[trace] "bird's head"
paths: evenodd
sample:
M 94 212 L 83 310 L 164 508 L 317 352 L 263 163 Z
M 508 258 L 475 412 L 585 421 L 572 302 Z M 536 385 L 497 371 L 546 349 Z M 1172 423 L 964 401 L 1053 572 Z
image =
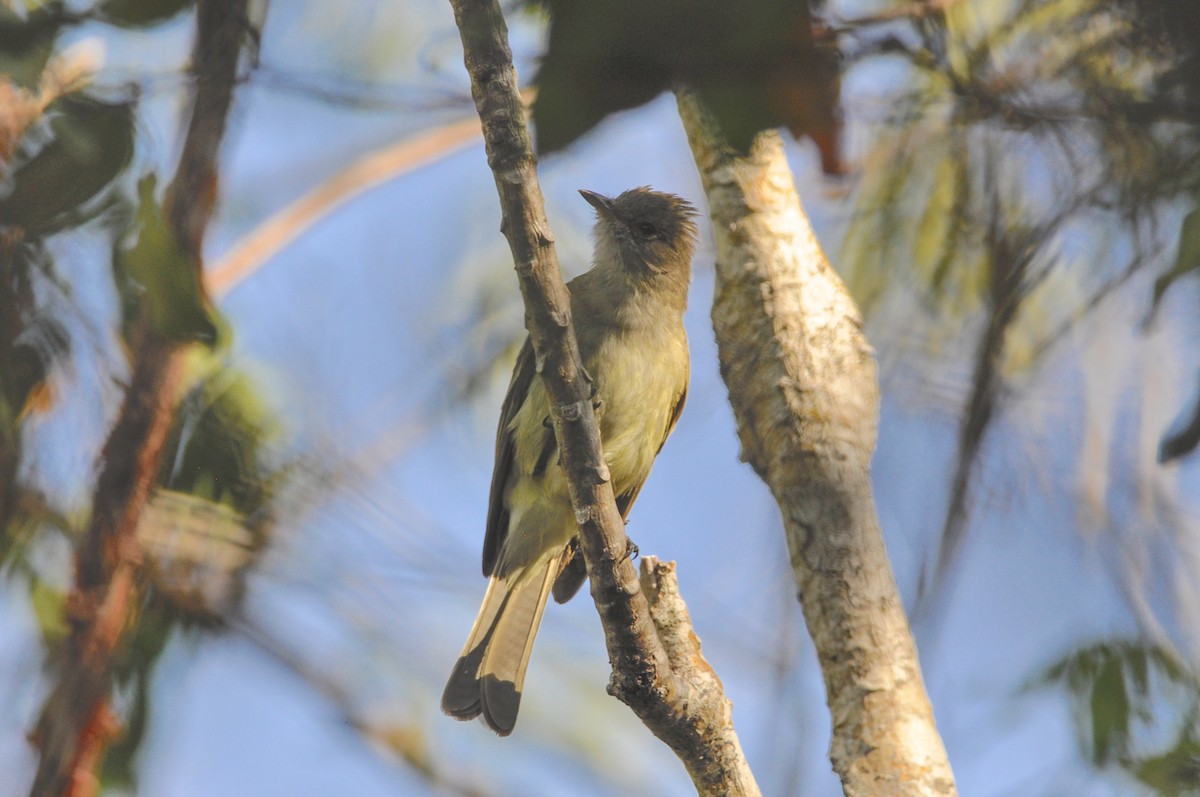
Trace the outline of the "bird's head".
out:
M 637 277 L 666 272 L 690 273 L 690 263 L 694 252 L 697 229 L 694 219 L 698 214 L 690 203 L 676 195 L 640 187 L 626 191 L 613 199 L 588 190 L 581 190 L 580 194 L 597 210 L 596 241 L 596 256 L 598 264 L 615 256 L 626 270 Z

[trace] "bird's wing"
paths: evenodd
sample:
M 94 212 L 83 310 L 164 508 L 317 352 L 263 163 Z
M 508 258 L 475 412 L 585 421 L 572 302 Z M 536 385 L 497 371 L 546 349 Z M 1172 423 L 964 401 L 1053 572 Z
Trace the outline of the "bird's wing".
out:
M 527 336 L 517 358 L 509 388 L 502 405 L 497 432 L 495 457 L 482 559 L 483 574 L 490 577 L 496 564 L 509 523 L 509 513 L 504 501 L 504 493 L 514 467 L 514 453 L 513 436 L 510 427 L 514 418 L 527 397 L 531 386 L 536 376 L 535 359 L 530 338 Z M 548 439 L 554 440 L 552 431 Z
M 577 540 L 572 540 L 572 550 L 553 586 L 552 594 L 557 603 L 565 603 L 578 591 L 586 578 L 586 568 Z M 678 421 L 686 401 L 687 391 L 686 380 L 683 389 L 676 399 L 662 438 L 656 451 L 656 457 L 662 448 Z M 644 477 L 629 489 L 616 496 L 616 503 L 623 520 L 627 521 L 630 510 L 645 481 Z
M 656 458 L 680 418 L 687 396 L 686 381 L 683 389 L 676 399 L 662 437 L 655 451 Z M 647 472 L 638 482 L 622 493 L 616 496 L 616 503 L 623 519 L 627 521 L 629 513 L 636 498 L 645 482 Z

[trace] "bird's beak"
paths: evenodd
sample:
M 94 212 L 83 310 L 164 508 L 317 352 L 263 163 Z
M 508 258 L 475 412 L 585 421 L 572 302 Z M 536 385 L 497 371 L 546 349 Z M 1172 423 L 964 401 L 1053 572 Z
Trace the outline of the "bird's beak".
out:
M 599 193 L 582 189 L 579 192 L 587 202 L 593 206 L 599 213 L 602 217 L 612 221 L 618 221 L 613 212 L 611 199 Z

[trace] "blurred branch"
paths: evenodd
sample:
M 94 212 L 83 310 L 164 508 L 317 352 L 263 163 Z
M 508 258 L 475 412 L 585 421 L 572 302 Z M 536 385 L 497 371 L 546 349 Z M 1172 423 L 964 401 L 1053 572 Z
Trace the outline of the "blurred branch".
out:
M 577 519 L 592 592 L 603 626 L 613 671 L 608 691 L 630 706 L 653 733 L 668 744 L 686 766 L 700 794 L 708 795 L 759 795 L 731 722 L 731 707 L 711 670 L 694 663 L 656 623 L 628 553 L 628 542 L 603 456 L 592 400 L 592 382 L 584 370 L 570 317 L 569 296 L 560 272 L 539 184 L 508 42 L 506 24 L 497 0 L 451 0 L 462 40 L 473 96 L 482 122 L 489 165 L 493 171 L 503 218 L 501 226 L 512 252 L 526 309 L 526 318 L 541 377 L 551 401 L 554 430 Z M 688 622 L 678 632 L 698 645 Z
M 984 235 L 984 247 L 990 263 L 990 282 L 987 297 L 989 313 L 986 327 L 978 342 L 969 396 L 960 428 L 954 474 L 936 562 L 930 583 L 922 580 L 918 594 L 918 607 L 928 599 L 928 592 L 942 582 L 957 556 L 965 536 L 970 484 L 986 433 L 1001 401 L 1003 382 L 999 369 L 1007 334 L 1028 292 L 1026 278 L 1040 244 L 1048 239 L 1035 233 L 1028 236 L 1004 228 L 1007 221 L 993 180 L 985 180 L 992 204 Z M 1057 224 L 1043 230 L 1047 236 Z
M 97 792 L 96 768 L 117 731 L 107 697 L 112 687 L 113 656 L 136 612 L 140 594 L 141 554 L 136 535 L 137 520 L 151 493 L 162 447 L 170 425 L 180 371 L 180 341 L 159 339 L 152 324 L 142 322 L 133 341 L 132 371 L 124 403 L 103 450 L 90 523 L 76 550 L 75 582 L 66 606 L 71 631 L 62 648 L 56 684 L 47 699 L 34 737 L 42 752 L 30 797 L 89 797 Z M 247 31 L 246 0 L 200 0 L 192 70 L 196 83 L 192 114 L 179 166 L 165 199 L 172 233 L 199 271 L 201 242 L 216 193 L 216 160 L 232 97 L 237 64 Z
M 1050 216 L 1034 224 L 1012 219 L 999 192 L 997 176 L 999 160 L 991 155 L 984 160 L 982 184 L 969 190 L 986 194 L 988 206 L 984 211 L 982 244 L 991 274 L 985 299 L 989 318 L 977 345 L 969 395 L 962 416 L 949 499 L 933 573 L 919 584 L 915 614 L 934 603 L 932 599 L 954 564 L 966 537 L 972 480 L 982 452 L 985 437 L 1004 400 L 1005 386 L 1000 370 L 1006 340 L 1024 302 L 1051 273 L 1051 265 L 1035 272 L 1033 267 L 1065 224 L 1083 209 L 1098 200 L 1106 186 L 1102 181 L 1073 195 Z M 1045 341 L 1033 348 L 1036 360 L 1057 339 L 1095 307 L 1102 298 L 1133 275 L 1145 261 L 1146 252 L 1137 251 L 1122 274 L 1109 281 Z
M 427 164 L 473 142 L 480 133 L 478 120 L 473 118 L 439 127 L 393 144 L 362 157 L 276 214 L 239 241 L 206 274 L 206 285 L 213 296 L 226 294 L 320 220 L 361 193 Z
M 886 7 L 875 13 L 846 19 L 839 21 L 839 27 L 861 27 L 877 25 L 894 22 L 898 20 L 908 20 L 919 21 L 930 17 L 944 14 L 949 7 L 956 4 L 960 0 L 918 0 L 905 5 L 898 5 Z
M 206 287 L 213 296 L 225 295 L 323 218 L 364 192 L 409 173 L 474 142 L 481 133 L 477 117 L 438 126 L 363 156 L 277 213 L 240 240 L 206 273 Z M 532 88 L 522 92 L 522 101 L 527 108 L 535 96 Z
M 437 768 L 424 746 L 419 730 L 392 726 L 385 728 L 374 727 L 361 717 L 348 690 L 335 678 L 316 667 L 296 651 L 281 641 L 269 630 L 258 624 L 242 610 L 226 618 L 231 628 L 239 632 L 249 641 L 279 664 L 298 676 L 321 694 L 341 713 L 347 725 L 356 729 L 365 737 L 382 743 L 429 784 L 440 792 L 461 797 L 489 797 L 488 793 L 456 780 Z
M 781 510 L 801 604 L 822 667 L 833 724 L 830 757 L 847 795 L 956 795 L 955 783 L 922 680 L 918 658 L 884 546 L 871 492 L 870 465 L 875 445 L 879 398 L 874 355 L 862 332 L 859 311 L 822 251 L 801 205 L 778 133 L 761 132 L 746 156 L 730 149 L 719 126 L 691 92 L 678 91 L 679 109 L 709 203 L 716 244 L 717 281 L 712 316 L 722 370 L 737 421 L 743 457 L 769 486 Z
M 236 81 L 239 56 L 249 36 L 254 35 L 247 14 L 248 0 L 201 0 L 197 7 L 197 33 L 191 69 L 194 93 L 194 101 L 184 145 L 172 185 L 168 187 L 165 200 L 169 225 L 179 241 L 200 266 L 200 247 L 217 195 L 217 155 L 224 136 Z

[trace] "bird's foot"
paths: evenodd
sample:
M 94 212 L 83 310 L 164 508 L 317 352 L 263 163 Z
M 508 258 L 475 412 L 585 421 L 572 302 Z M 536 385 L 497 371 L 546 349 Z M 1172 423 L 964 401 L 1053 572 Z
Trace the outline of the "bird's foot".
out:
M 636 560 L 640 553 L 640 549 L 632 540 L 627 537 L 626 540 L 626 550 L 623 559 L 631 561 Z

